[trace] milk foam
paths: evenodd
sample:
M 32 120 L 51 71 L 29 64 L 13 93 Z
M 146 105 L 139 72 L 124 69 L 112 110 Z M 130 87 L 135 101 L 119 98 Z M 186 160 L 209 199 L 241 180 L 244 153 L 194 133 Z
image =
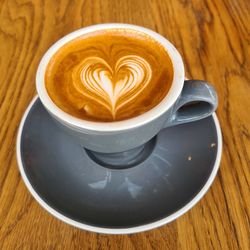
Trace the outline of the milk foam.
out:
M 74 68 L 72 75 L 73 85 L 78 92 L 86 98 L 90 98 L 92 100 L 108 109 L 114 119 L 115 119 L 118 110 L 128 103 L 133 101 L 144 89 L 149 83 L 152 76 L 152 71 L 149 63 L 143 58 L 137 55 L 128 55 L 126 56 L 122 56 L 115 64 L 113 68 L 103 58 L 95 56 L 86 58 Z

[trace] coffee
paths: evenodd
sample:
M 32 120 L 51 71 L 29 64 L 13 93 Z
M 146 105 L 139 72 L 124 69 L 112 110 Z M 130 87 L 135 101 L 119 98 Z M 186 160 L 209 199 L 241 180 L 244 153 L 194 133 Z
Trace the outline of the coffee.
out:
M 161 102 L 161 101 L 167 94 L 171 86 L 173 78 L 173 68 L 171 60 L 165 48 L 158 42 L 145 33 L 129 29 L 115 29 L 96 31 L 81 36 L 67 43 L 58 50 L 51 59 L 46 68 L 45 83 L 48 94 L 55 104 L 61 109 L 71 115 L 85 120 L 105 122 L 124 120 L 140 115 L 148 111 Z

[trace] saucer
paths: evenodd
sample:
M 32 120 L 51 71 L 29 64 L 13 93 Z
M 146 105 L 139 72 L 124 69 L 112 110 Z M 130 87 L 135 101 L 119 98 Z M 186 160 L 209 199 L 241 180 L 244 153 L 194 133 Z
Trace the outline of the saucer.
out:
M 220 126 L 216 114 L 202 120 L 165 129 L 149 142 L 151 148 L 147 156 L 138 164 L 130 168 L 119 170 L 111 169 L 95 161 L 86 150 L 76 143 L 73 138 L 65 134 L 52 119 L 36 96 L 27 109 L 20 124 L 17 141 L 17 156 L 19 168 L 23 179 L 28 189 L 41 206 L 57 218 L 71 225 L 87 230 L 102 233 L 119 234 L 140 232 L 158 227 L 176 219 L 194 206 L 204 195 L 212 184 L 218 170 L 221 157 L 222 145 Z

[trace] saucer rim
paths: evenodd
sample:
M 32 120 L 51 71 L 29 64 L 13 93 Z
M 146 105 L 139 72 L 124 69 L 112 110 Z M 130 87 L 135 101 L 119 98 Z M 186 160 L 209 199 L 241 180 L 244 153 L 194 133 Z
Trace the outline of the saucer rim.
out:
M 32 186 L 25 172 L 24 167 L 22 163 L 21 150 L 21 141 L 24 124 L 31 109 L 39 97 L 36 95 L 32 100 L 26 109 L 21 120 L 18 130 L 16 145 L 17 164 L 23 180 L 27 188 L 32 195 L 35 199 L 45 210 L 58 219 L 72 226 L 85 230 L 97 233 L 108 234 L 129 234 L 142 232 L 154 229 L 169 223 L 178 218 L 191 209 L 195 205 L 200 201 L 200 200 L 206 193 L 212 184 L 217 174 L 220 165 L 222 153 L 222 136 L 221 129 L 219 121 L 215 112 L 212 115 L 216 129 L 218 141 L 216 159 L 212 170 L 209 177 L 206 182 L 198 193 L 184 206 L 173 213 L 165 217 L 154 222 L 142 225 L 125 228 L 112 228 L 93 226 L 80 222 L 74 220 L 62 214 L 53 208 L 44 201 L 35 190 Z

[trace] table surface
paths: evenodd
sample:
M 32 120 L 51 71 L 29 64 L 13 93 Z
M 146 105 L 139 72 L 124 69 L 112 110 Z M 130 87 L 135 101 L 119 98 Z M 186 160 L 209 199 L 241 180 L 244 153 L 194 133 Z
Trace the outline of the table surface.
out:
M 250 95 L 249 25 L 250 1 L 207 0 L 203 1 L 192 0 L 168 1 L 140 0 L 117 1 L 95 0 L 75 1 L 65 0 L 55 1 L 43 0 L 39 1 L 21 0 L 6 1 L 2 0 L 0 4 L 0 249 L 152 249 L 250 249 L 250 228 L 249 223 L 250 207 L 250 114 Z M 81 27 L 104 22 L 120 22 L 136 24 L 153 29 L 174 43 L 184 59 L 187 77 L 206 80 L 214 84 L 219 94 L 219 105 L 217 113 L 223 131 L 223 154 L 219 172 L 211 188 L 202 200 L 192 209 L 174 222 L 157 229 L 132 235 L 113 236 L 91 233 L 74 228 L 54 218 L 39 206 L 27 190 L 18 172 L 15 148 L 17 131 L 20 120 L 27 106 L 35 94 L 35 75 L 38 64 L 45 51 L 57 40 L 68 33 Z

